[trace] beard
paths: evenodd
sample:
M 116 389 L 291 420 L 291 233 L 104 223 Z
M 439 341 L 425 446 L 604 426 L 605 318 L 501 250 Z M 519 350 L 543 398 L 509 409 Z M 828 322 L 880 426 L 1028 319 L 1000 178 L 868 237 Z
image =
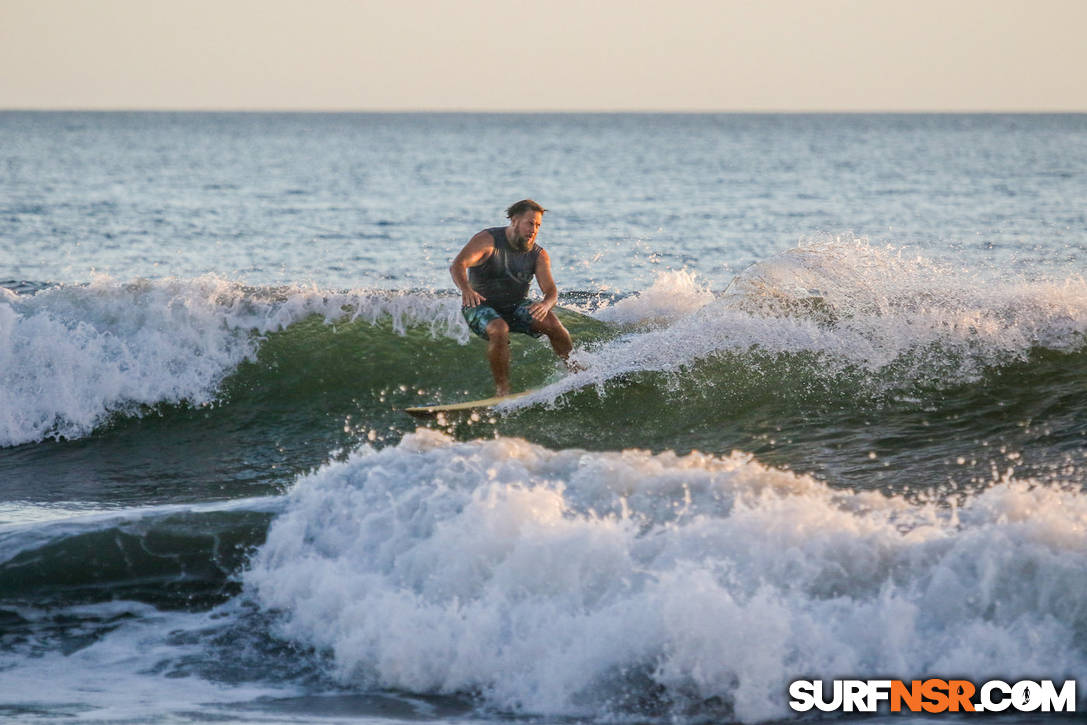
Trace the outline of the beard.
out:
M 518 235 L 514 235 L 511 245 L 514 249 L 520 252 L 527 251 L 531 246 L 531 241 L 529 238 Z

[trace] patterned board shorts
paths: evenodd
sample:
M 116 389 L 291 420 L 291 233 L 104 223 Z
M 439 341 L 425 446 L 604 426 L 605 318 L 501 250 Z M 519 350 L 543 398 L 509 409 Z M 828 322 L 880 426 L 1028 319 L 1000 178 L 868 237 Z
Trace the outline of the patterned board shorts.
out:
M 539 338 L 543 333 L 532 330 L 533 319 L 528 308 L 534 303 L 530 301 L 523 301 L 515 308 L 505 314 L 500 313 L 492 307 L 484 304 L 468 308 L 462 308 L 462 313 L 470 328 L 475 334 L 486 340 L 489 339 L 485 329 L 492 320 L 500 318 L 506 321 L 511 331 Z

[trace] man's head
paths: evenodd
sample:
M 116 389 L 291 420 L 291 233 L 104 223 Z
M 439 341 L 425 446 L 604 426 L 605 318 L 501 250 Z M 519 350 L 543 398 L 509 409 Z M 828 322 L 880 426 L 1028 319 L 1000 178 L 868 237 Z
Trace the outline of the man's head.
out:
M 507 217 L 510 219 L 513 239 L 511 241 L 515 248 L 524 249 L 530 248 L 534 242 L 538 230 L 542 222 L 542 216 L 546 209 L 536 202 L 530 199 L 524 199 L 513 204 L 506 211 Z

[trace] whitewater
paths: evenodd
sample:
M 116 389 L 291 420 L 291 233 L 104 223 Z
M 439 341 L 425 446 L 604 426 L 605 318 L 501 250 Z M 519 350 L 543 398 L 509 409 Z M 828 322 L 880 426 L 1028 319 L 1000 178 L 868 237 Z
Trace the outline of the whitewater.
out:
M 786 693 L 793 679 L 922 678 L 1077 680 L 1080 711 L 1087 709 L 1087 387 L 1087 282 L 1081 273 L 1087 244 L 1087 120 L 1081 116 L 896 116 L 169 114 L 0 113 L 7 173 L 0 184 L 0 573 L 0 715 L 14 722 L 738 722 L 794 721 Z M 445 267 L 462 244 L 508 206 L 510 188 L 549 207 L 541 231 L 561 292 L 557 313 L 574 337 L 577 372 L 566 372 L 544 343 L 520 336 L 512 342 L 513 387 L 534 392 L 493 410 L 419 424 L 404 407 L 485 397 L 492 391 L 482 345 L 467 329 Z M 529 180 L 505 171 L 490 186 L 455 169 L 495 165 L 504 143 L 540 143 L 542 164 Z M 1030 714 L 1005 713 L 1000 722 L 1036 722 Z

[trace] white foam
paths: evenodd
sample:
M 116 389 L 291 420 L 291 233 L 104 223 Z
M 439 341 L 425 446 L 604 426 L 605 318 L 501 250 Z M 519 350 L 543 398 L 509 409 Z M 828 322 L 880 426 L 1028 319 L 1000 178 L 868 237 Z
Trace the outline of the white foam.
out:
M 589 385 L 600 387 L 616 377 L 642 371 L 678 373 L 721 354 L 815 355 L 822 375 L 833 376 L 847 370 L 867 375 L 878 386 L 909 386 L 915 383 L 958 384 L 978 379 L 989 368 L 1025 360 L 1036 346 L 1066 352 L 1081 350 L 1087 341 L 1087 282 L 1080 275 L 1060 280 L 1030 280 L 1003 275 L 997 277 L 951 268 L 891 247 L 874 247 L 862 239 L 847 238 L 809 243 L 753 266 L 735 279 L 728 289 L 711 302 L 690 277 L 662 276 L 648 294 L 625 300 L 598 315 L 621 323 L 654 327 L 627 334 L 595 348 L 576 348 L 573 358 L 584 370 L 503 407 L 515 408 L 555 401 L 564 394 Z
M 201 406 L 215 401 L 218 384 L 242 362 L 254 356 L 262 334 L 283 329 L 311 315 L 322 315 L 329 322 L 341 320 L 390 321 L 398 333 L 410 326 L 428 326 L 431 333 L 465 341 L 469 337 L 455 300 L 419 294 L 396 294 L 359 291 L 336 293 L 299 287 L 255 290 L 212 276 L 189 280 L 136 281 L 127 284 L 103 277 L 86 286 L 63 286 L 28 295 L 10 295 L 0 301 L 0 447 L 58 437 L 77 438 L 89 433 L 113 412 L 138 413 L 141 406 L 183 402 Z
M 695 275 L 687 271 L 668 271 L 659 275 L 649 289 L 621 300 L 596 312 L 595 317 L 606 322 L 647 327 L 658 326 L 674 321 L 714 301 L 715 297 L 707 287 L 699 283 Z
M 786 683 L 795 677 L 914 676 L 941 672 L 984 680 L 995 676 L 1068 678 L 1086 673 L 1087 500 L 1080 494 L 1013 480 L 1002 481 L 956 508 L 870 493 L 838 492 L 808 477 L 769 469 L 741 453 L 726 457 L 625 452 L 551 451 L 515 438 L 461 443 L 423 429 L 379 453 L 368 449 L 300 479 L 245 578 L 248 589 L 268 608 L 283 611 L 282 634 L 332 653 L 342 681 L 427 693 L 478 691 L 495 707 L 528 713 L 600 715 L 645 692 L 647 678 L 678 703 L 721 697 L 743 722 L 787 716 Z
M 891 246 L 875 247 L 864 239 L 849 237 L 812 242 L 753 266 L 734 281 L 725 297 L 729 307 L 769 316 L 791 315 L 806 317 L 870 340 L 874 346 L 895 354 L 936 344 L 948 350 L 994 359 L 1009 356 L 1019 358 L 1034 345 L 1064 351 L 1082 348 L 1087 334 L 1087 281 L 1078 275 L 1058 280 L 1031 280 L 1004 269 L 991 271 L 955 268 Z
M 109 632 L 92 643 L 73 652 L 62 653 L 47 645 L 35 657 L 18 650 L 0 653 L 3 686 L 0 690 L 0 705 L 29 710 L 33 722 L 184 722 L 211 719 L 233 720 L 232 704 L 257 702 L 260 698 L 287 697 L 299 694 L 299 689 L 289 684 L 275 686 L 258 683 L 216 683 L 192 674 L 178 675 L 189 663 L 201 661 L 208 656 L 203 649 L 210 633 L 224 627 L 223 610 L 207 613 L 160 612 L 151 607 L 128 601 L 68 608 L 64 616 L 108 623 Z M 40 610 L 26 610 L 19 613 L 32 621 L 54 615 Z M 89 623 L 88 635 L 96 628 Z
M 92 514 L 105 512 L 113 510 L 99 502 L 67 501 L 40 503 L 17 501 L 2 501 L 0 505 L 0 541 L 2 541 L 5 530 L 11 526 L 35 525 L 83 517 Z

